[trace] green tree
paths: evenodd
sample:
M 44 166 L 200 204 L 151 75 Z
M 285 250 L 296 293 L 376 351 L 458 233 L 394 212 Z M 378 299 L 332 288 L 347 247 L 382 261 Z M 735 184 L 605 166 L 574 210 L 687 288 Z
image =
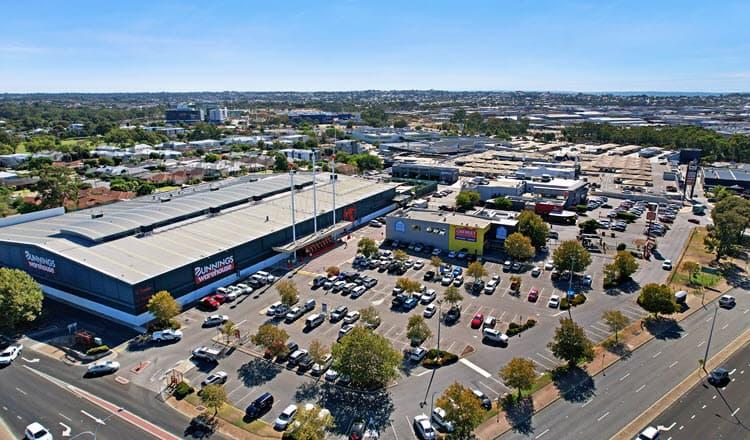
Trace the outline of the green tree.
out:
M 326 413 L 321 416 L 321 408 L 315 405 L 308 404 L 303 407 L 298 409 L 294 422 L 289 430 L 284 434 L 293 440 L 323 440 L 327 437 L 326 432 L 334 427 L 334 419 L 330 413 Z
M 639 265 L 631 253 L 626 251 L 619 251 L 611 264 L 606 265 L 604 269 L 605 279 L 609 284 L 623 281 L 629 279 L 633 273 L 635 273 L 639 267 Z
M 395 120 L 393 124 L 394 128 L 404 128 L 408 126 L 408 124 L 406 120 L 402 118 L 399 118 Z
M 214 163 L 220 160 L 220 156 L 217 154 L 213 153 L 209 153 L 204 156 L 204 161 L 210 163 Z
M 647 311 L 651 313 L 656 317 L 660 314 L 674 314 L 678 309 L 673 293 L 670 287 L 664 284 L 649 283 L 643 286 L 637 301 L 639 305 Z
M 461 439 L 472 438 L 473 432 L 484 419 L 485 413 L 479 401 L 470 389 L 457 382 L 453 382 L 443 393 L 437 400 L 436 405 L 445 410 L 446 414 L 445 419 L 453 425 L 453 432 L 449 434 L 452 438 Z
M 361 172 L 372 170 L 381 170 L 383 167 L 383 162 L 379 157 L 372 154 L 366 153 L 354 155 L 354 161 L 357 167 L 357 169 Z
M 362 327 L 355 327 L 350 334 L 343 338 L 332 347 L 333 360 L 332 367 L 337 371 L 350 377 L 353 385 L 357 388 L 368 389 L 381 388 L 398 377 L 398 369 L 402 359 L 401 353 L 393 348 L 389 340 L 377 333 Z
M 168 326 L 171 320 L 180 313 L 181 307 L 179 304 L 168 291 L 162 290 L 152 295 L 148 302 L 147 309 L 154 317 L 158 325 L 162 327 Z
M 315 339 L 310 343 L 308 350 L 310 356 L 312 360 L 316 363 L 320 364 L 323 362 L 323 358 L 329 353 L 330 353 L 330 349 L 326 346 L 322 344 L 319 340 Z
M 421 283 L 418 281 L 410 279 L 411 278 L 402 277 L 397 279 L 396 286 L 400 288 L 405 292 L 410 293 L 419 292 L 421 288 Z
M 393 252 L 393 259 L 398 262 L 401 263 L 407 260 L 408 260 L 408 254 L 402 250 L 399 249 Z
M 77 206 L 79 186 L 77 178 L 73 171 L 67 167 L 47 166 L 39 170 L 37 174 L 39 179 L 36 185 L 36 189 L 40 196 L 42 209 L 46 209 L 63 206 L 65 201 L 69 201 Z
M 469 113 L 466 119 L 464 125 L 464 132 L 467 134 L 476 134 L 481 133 L 484 120 L 481 114 L 477 112 Z
M 222 385 L 211 384 L 204 387 L 199 394 L 203 406 L 214 411 L 213 417 L 215 417 L 226 401 L 227 397 L 226 391 Z
M 583 233 L 589 233 L 587 234 L 595 233 L 596 231 L 600 226 L 599 222 L 595 219 L 587 219 L 579 224 L 579 227 Z
M 0 315 L 0 327 L 14 328 L 18 325 L 32 322 L 38 318 L 42 310 L 43 294 L 39 284 L 30 276 L 25 272 L 20 270 L 8 268 L 0 268 L 0 309 L 2 312 Z
M 372 239 L 367 237 L 363 237 L 363 238 L 359 240 L 357 247 L 358 248 L 358 252 L 369 258 L 373 255 L 377 254 L 379 249 L 377 243 Z
M 699 273 L 701 269 L 701 265 L 696 262 L 692 261 L 685 261 L 682 265 L 682 269 L 689 274 L 688 275 L 689 283 L 691 284 L 693 283 L 693 279 L 697 273 Z
M 380 322 L 380 318 L 378 313 L 376 309 L 372 306 L 367 306 L 359 311 L 360 313 L 360 321 L 370 326 L 377 327 Z
M 476 281 L 483 277 L 488 275 L 487 271 L 480 261 L 474 261 L 467 267 L 466 274 L 468 276 L 474 277 Z
M 593 344 L 586 335 L 584 329 L 569 318 L 561 318 L 560 325 L 556 330 L 553 339 L 548 345 L 554 356 L 567 362 L 571 368 L 580 362 L 585 362 L 593 360 L 594 356 Z
M 224 336 L 227 344 L 233 335 L 234 336 L 237 329 L 237 325 L 231 320 L 228 320 L 221 326 L 220 331 Z
M 626 328 L 630 323 L 630 319 L 619 310 L 608 310 L 603 312 L 602 319 L 613 333 L 614 333 L 615 337 L 615 343 L 618 343 L 618 332 Z
M 547 241 L 547 236 L 549 232 L 549 227 L 539 215 L 530 210 L 524 210 L 517 216 L 517 231 L 530 239 L 533 246 L 538 249 L 546 245 Z
M 576 240 L 563 241 L 558 248 L 553 253 L 553 266 L 559 271 L 564 271 L 569 270 L 573 272 L 582 272 L 589 266 L 592 260 L 590 253 Z
M 503 196 L 496 198 L 493 202 L 496 208 L 498 209 L 505 210 L 509 210 L 511 209 L 513 205 L 512 201 Z
M 431 336 L 432 336 L 432 331 L 431 331 L 422 315 L 412 315 L 408 321 L 406 329 L 407 330 L 406 335 L 414 344 L 420 344 Z
M 504 249 L 507 254 L 514 259 L 524 261 L 534 256 L 534 247 L 533 247 L 530 239 L 518 232 L 516 232 L 507 236 L 504 242 Z
M 154 192 L 156 188 L 153 184 L 149 183 L 144 183 L 139 185 L 136 192 L 138 196 L 141 196 L 148 195 Z
M 712 212 L 714 224 L 708 227 L 708 233 L 704 239 L 704 243 L 707 250 L 716 254 L 716 261 L 720 261 L 721 258 L 733 252 L 736 247 L 740 242 L 742 234 L 746 227 L 746 218 L 743 218 L 738 212 L 732 211 L 720 213 Z
M 463 300 L 463 298 L 459 291 L 459 289 L 453 285 L 447 287 L 444 293 L 444 299 L 448 304 L 454 305 Z
M 465 121 L 466 115 L 466 110 L 462 109 L 459 109 L 455 110 L 452 116 L 450 121 L 457 124 L 462 123 Z
M 285 155 L 281 153 L 276 153 L 274 156 L 274 165 L 273 169 L 277 172 L 283 172 L 289 170 L 289 164 L 287 159 Z
M 298 292 L 297 288 L 295 284 L 292 280 L 287 279 L 279 281 L 276 285 L 276 289 L 280 296 L 280 299 L 283 304 L 289 307 L 298 302 L 299 298 Z
M 274 325 L 269 323 L 260 326 L 256 334 L 251 336 L 251 340 L 254 344 L 263 348 L 269 352 L 272 357 L 273 357 L 285 354 L 287 350 L 286 344 L 289 337 L 286 331 Z
M 456 205 L 460 208 L 469 209 L 476 205 L 476 203 L 480 201 L 481 198 L 479 193 L 477 191 L 467 190 L 462 190 L 456 197 Z
M 503 380 L 507 386 L 518 389 L 518 397 L 520 398 L 523 390 L 528 390 L 534 385 L 536 378 L 536 373 L 534 363 L 528 359 L 520 358 L 514 358 L 500 370 L 499 375 Z
M 436 271 L 441 267 L 442 263 L 443 263 L 441 258 L 437 256 L 432 256 L 430 260 L 430 264 L 434 267 Z

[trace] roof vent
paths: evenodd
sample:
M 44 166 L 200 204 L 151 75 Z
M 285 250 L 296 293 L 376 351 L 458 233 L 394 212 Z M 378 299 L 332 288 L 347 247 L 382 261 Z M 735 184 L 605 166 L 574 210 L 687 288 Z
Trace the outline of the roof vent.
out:
M 104 215 L 105 214 L 101 211 L 97 212 L 92 212 L 91 214 L 91 218 L 94 219 L 102 218 Z

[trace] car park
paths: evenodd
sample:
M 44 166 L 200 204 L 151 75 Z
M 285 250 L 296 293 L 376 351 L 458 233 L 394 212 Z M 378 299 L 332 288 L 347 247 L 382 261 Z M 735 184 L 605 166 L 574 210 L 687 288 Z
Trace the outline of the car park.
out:
M 557 295 L 551 295 L 548 301 L 547 305 L 551 308 L 555 308 L 559 307 L 560 301 L 560 297 Z
M 224 323 L 229 319 L 227 315 L 210 315 L 204 319 L 203 325 L 204 327 L 208 327 L 220 325 Z
M 724 308 L 731 308 L 735 306 L 736 305 L 736 301 L 734 297 L 730 295 L 722 295 L 719 299 L 719 305 Z
M 154 332 L 151 336 L 151 342 L 175 342 L 181 340 L 183 334 L 182 330 L 167 329 L 160 331 Z
M 473 318 L 470 324 L 472 329 L 477 329 L 481 327 L 483 323 L 484 319 L 484 315 L 481 313 L 476 313 Z
M 99 361 L 92 364 L 87 367 L 87 375 L 93 376 L 98 375 L 110 374 L 115 372 L 119 370 L 120 366 L 119 362 L 110 360 L 106 360 L 104 361 Z
M 489 397 L 487 396 L 481 391 L 477 389 L 472 389 L 472 392 L 478 400 L 479 400 L 482 407 L 487 410 L 491 409 L 492 405 L 492 403 Z
M 4 349 L 0 354 L 0 365 L 9 365 L 18 357 L 21 352 L 23 348 L 23 344 L 12 344 Z
M 424 310 L 422 315 L 426 318 L 430 318 L 436 314 L 437 310 L 437 306 L 434 304 L 429 304 Z
M 228 377 L 227 373 L 223 371 L 219 371 L 209 375 L 201 382 L 201 386 L 206 387 L 204 386 L 211 385 L 222 384 L 226 382 Z
M 418 438 L 422 440 L 432 440 L 436 439 L 437 434 L 430 421 L 429 417 L 423 414 L 415 416 L 413 421 L 414 427 L 417 433 Z
M 531 288 L 528 294 L 528 301 L 532 302 L 536 302 L 538 300 L 539 296 L 539 290 L 536 288 Z
M 293 420 L 295 418 L 297 411 L 297 406 L 292 404 L 286 407 L 274 422 L 274 428 L 277 430 L 285 430 Z

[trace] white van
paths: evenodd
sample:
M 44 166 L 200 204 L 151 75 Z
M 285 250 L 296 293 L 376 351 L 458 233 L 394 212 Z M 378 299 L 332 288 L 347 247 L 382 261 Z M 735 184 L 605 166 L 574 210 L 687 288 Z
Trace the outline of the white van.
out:
M 309 329 L 313 329 L 321 324 L 325 321 L 325 316 L 323 313 L 320 313 L 309 316 L 306 320 L 305 323 L 305 327 Z

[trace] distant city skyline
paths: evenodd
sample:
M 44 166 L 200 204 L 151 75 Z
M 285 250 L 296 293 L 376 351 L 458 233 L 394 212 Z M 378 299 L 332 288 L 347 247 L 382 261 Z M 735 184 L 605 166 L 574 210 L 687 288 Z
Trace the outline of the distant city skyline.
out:
M 0 28 L 0 93 L 68 92 L 317 91 L 434 89 L 438 90 L 595 92 L 749 92 L 750 84 L 750 29 L 745 25 L 750 13 L 750 2 L 644 1 L 430 2 L 413 1 L 271 2 L 154 0 L 113 3 L 86 1 L 59 2 L 45 1 L 15 2 L 4 4 L 4 26 Z

